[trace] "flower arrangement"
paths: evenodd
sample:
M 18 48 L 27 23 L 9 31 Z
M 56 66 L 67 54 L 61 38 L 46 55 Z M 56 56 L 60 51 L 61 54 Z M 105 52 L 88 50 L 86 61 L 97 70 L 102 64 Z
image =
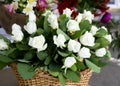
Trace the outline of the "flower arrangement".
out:
M 14 62 L 17 63 L 17 69 L 19 73 L 24 79 L 28 79 L 33 77 L 37 70 L 40 69 L 44 71 L 46 71 L 53 76 L 59 78 L 60 82 L 61 82 L 62 86 L 65 86 L 65 80 L 68 79 L 75 82 L 79 81 L 80 74 L 80 71 L 84 70 L 89 68 L 95 72 L 99 73 L 100 72 L 100 68 L 105 64 L 102 60 L 105 56 L 105 58 L 110 57 L 110 53 L 108 49 L 108 45 L 111 43 L 112 39 L 106 27 L 102 26 L 103 27 L 97 27 L 96 25 L 92 24 L 92 20 L 94 19 L 94 15 L 89 11 L 85 10 L 84 11 L 83 13 L 77 13 L 79 14 L 74 17 L 72 15 L 72 10 L 68 8 L 67 8 L 63 10 L 63 13 L 58 16 L 54 12 L 50 10 L 46 10 L 46 11 L 42 13 L 40 17 L 37 17 L 33 9 L 31 11 L 27 9 L 22 11 L 28 15 L 27 24 L 22 29 L 20 25 L 19 25 L 15 23 L 12 25 L 12 30 L 11 39 L 13 40 L 8 40 L 8 39 L 1 35 L 0 36 L 0 68 L 1 68 Z M 30 3 L 33 4 L 30 6 L 34 6 L 34 3 Z

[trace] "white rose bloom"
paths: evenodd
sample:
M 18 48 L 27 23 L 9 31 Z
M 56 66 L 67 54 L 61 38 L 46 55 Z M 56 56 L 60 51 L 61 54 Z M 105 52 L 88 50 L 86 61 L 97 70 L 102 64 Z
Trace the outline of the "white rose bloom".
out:
M 79 25 L 79 23 L 77 21 L 73 20 L 69 20 L 67 23 L 67 25 L 68 31 L 72 32 L 80 30 Z
M 89 11 L 84 10 L 83 17 L 84 19 L 89 21 L 91 24 L 93 19 L 94 19 L 94 15 Z
M 64 66 L 67 68 L 71 68 L 76 62 L 75 58 L 73 57 L 67 57 L 64 62 Z
M 81 45 L 79 42 L 74 40 L 70 39 L 68 43 L 68 49 L 69 51 L 73 51 L 75 53 L 79 52 Z
M 112 37 L 109 33 L 109 35 L 105 35 L 105 37 L 111 44 L 112 40 Z
M 68 8 L 67 8 L 63 10 L 63 14 L 64 14 L 68 17 L 70 18 L 72 13 L 72 10 Z
M 35 14 L 31 12 L 30 14 L 29 12 L 29 22 L 36 22 L 36 15 Z
M 95 52 L 96 56 L 101 57 L 103 57 L 106 53 L 106 49 L 104 48 L 99 48 L 101 49 L 97 49 Z
M 35 33 L 37 31 L 37 27 L 35 22 L 28 22 L 27 25 L 24 26 L 24 29 L 30 34 Z
M 75 18 L 78 23 L 80 23 L 82 19 L 82 15 L 83 14 L 79 13 L 76 18 Z
M 95 39 L 92 34 L 93 33 L 91 33 L 87 31 L 85 34 L 80 37 L 80 40 L 81 44 L 82 44 L 86 46 L 94 46 L 95 45 L 94 41 L 95 43 Z
M 48 16 L 48 17 L 47 21 L 51 24 L 50 25 L 53 29 L 57 29 L 58 28 L 58 24 L 57 15 L 56 15 L 52 13 Z
M 0 39 L 0 50 L 3 50 L 8 49 L 8 46 L 6 42 L 2 39 Z
M 61 48 L 64 47 L 65 47 L 65 43 L 66 39 L 65 39 L 64 35 L 60 34 L 58 36 L 54 35 L 56 36 L 53 36 L 54 44 L 58 45 L 56 46 Z
M 90 50 L 89 48 L 83 47 L 83 49 L 82 47 L 78 53 L 78 56 L 81 58 L 90 58 L 91 55 Z
M 12 27 L 12 39 L 17 42 L 22 41 L 24 35 L 22 31 L 21 32 L 21 27 L 19 25 L 15 24 L 13 24 Z
M 99 29 L 95 26 L 93 25 L 91 28 L 90 32 L 94 35 L 96 34 L 96 33 Z
M 30 0 L 26 1 L 29 2 L 27 3 L 34 7 L 36 6 L 37 2 L 36 0 Z
M 45 50 L 47 47 L 47 42 L 45 45 L 45 39 L 43 35 L 39 35 L 41 36 L 37 36 L 33 38 L 30 38 L 28 45 L 30 45 L 32 47 L 37 49 L 39 51 L 37 52 Z

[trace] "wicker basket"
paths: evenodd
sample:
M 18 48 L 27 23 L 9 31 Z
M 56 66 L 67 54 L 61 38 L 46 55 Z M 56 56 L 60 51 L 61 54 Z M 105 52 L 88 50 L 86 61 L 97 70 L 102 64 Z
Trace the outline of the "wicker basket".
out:
M 60 84 L 58 78 L 55 78 L 46 73 L 45 73 L 40 70 L 37 72 L 33 78 L 28 80 L 24 80 L 18 73 L 16 69 L 16 63 L 15 65 L 14 63 L 10 65 L 14 72 L 18 80 L 19 84 L 19 86 L 60 86 Z M 69 80 L 66 81 L 66 86 L 87 86 L 90 78 L 92 74 L 92 71 L 90 69 L 86 69 L 86 70 L 81 72 L 81 74 L 80 81 L 76 83 Z

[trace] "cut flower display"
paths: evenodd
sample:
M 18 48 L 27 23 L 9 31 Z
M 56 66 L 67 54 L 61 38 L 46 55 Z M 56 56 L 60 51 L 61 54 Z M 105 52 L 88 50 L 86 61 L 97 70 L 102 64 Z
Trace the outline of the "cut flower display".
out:
M 67 10 L 65 9 L 64 13 L 58 16 L 54 13 L 52 11 L 46 10 L 46 12 L 41 16 L 39 18 L 35 17 L 35 13 L 30 13 L 29 16 L 27 23 L 22 30 L 19 25 L 15 24 L 13 24 L 12 29 L 12 36 L 13 40 L 11 41 L 4 37 L 4 36 L 0 35 L 0 68 L 2 68 L 7 65 L 11 63 L 17 63 L 17 68 L 20 75 L 25 79 L 27 79 L 32 78 L 37 70 L 40 69 L 47 72 L 53 76 L 58 77 L 60 81 L 63 86 L 65 85 L 65 80 L 68 79 L 76 82 L 79 81 L 80 73 L 80 71 L 84 70 L 89 68 L 95 72 L 99 73 L 101 66 L 105 64 L 100 60 L 102 60 L 101 56 L 105 58 L 110 57 L 108 47 L 112 39 L 110 38 L 110 34 L 108 33 L 107 28 L 103 27 L 98 27 L 92 24 L 92 21 L 94 17 L 90 11 L 85 10 L 84 13 L 80 13 L 74 19 L 71 15 L 72 10 L 71 10 L 67 8 Z M 87 16 L 87 13 L 91 14 L 89 15 L 91 16 Z M 70 12 L 65 12 L 68 10 Z M 95 32 L 94 30 L 95 27 Z

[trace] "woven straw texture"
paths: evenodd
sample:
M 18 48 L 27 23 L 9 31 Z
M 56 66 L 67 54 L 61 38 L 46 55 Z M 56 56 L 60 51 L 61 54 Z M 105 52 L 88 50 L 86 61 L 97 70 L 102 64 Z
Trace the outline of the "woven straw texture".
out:
M 33 78 L 28 80 L 23 80 L 23 79 L 18 73 L 16 69 L 16 63 L 15 65 L 14 63 L 10 65 L 13 70 L 15 74 L 17 79 L 18 79 L 19 85 L 20 86 L 61 86 L 59 82 L 58 78 L 55 78 L 51 76 L 47 73 L 40 71 L 42 70 L 37 71 L 37 72 Z M 87 86 L 90 78 L 92 74 L 92 71 L 89 69 L 87 69 L 81 72 L 81 74 L 80 81 L 76 83 L 77 82 L 73 82 L 69 80 L 66 81 L 66 86 Z

